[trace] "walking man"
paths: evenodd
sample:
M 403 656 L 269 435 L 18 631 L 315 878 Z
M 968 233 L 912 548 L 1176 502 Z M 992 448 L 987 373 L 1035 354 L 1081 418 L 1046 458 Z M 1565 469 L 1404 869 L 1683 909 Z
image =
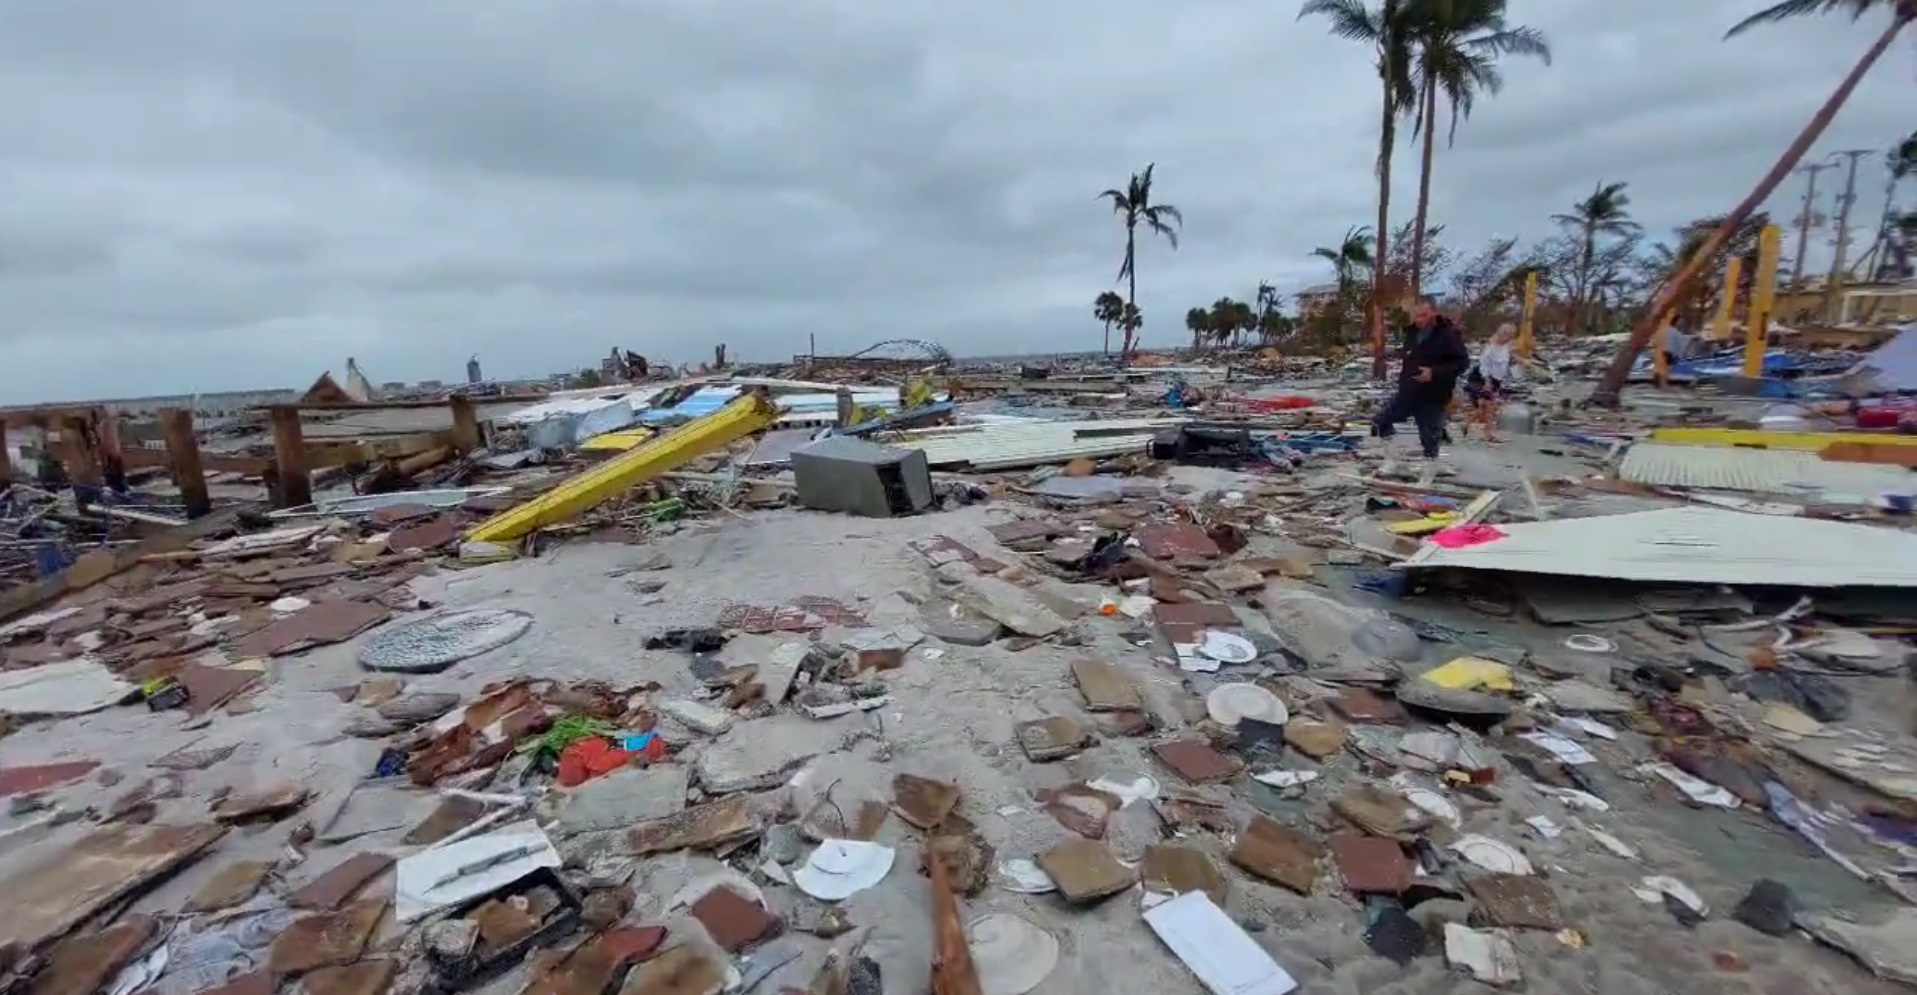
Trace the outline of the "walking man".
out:
M 1422 452 L 1427 463 L 1424 476 L 1433 476 L 1445 423 L 1445 409 L 1470 358 L 1461 333 L 1446 317 L 1439 314 L 1434 297 L 1421 296 L 1415 304 L 1412 324 L 1404 330 L 1400 351 L 1401 365 L 1396 392 L 1372 421 L 1373 435 L 1387 440 L 1395 434 L 1395 424 L 1410 418 L 1416 425 Z

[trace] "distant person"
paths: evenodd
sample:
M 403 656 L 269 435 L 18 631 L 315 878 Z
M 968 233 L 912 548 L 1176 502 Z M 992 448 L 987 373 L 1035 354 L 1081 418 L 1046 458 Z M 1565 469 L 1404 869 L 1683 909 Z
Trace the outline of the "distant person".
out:
M 1422 452 L 1427 464 L 1424 477 L 1435 475 L 1440 446 L 1445 429 L 1445 409 L 1470 358 L 1460 331 L 1450 320 L 1439 314 L 1435 298 L 1422 295 L 1415 304 L 1412 323 L 1404 330 L 1400 347 L 1401 365 L 1395 393 L 1372 421 L 1373 435 L 1384 440 L 1394 436 L 1396 423 L 1409 419 L 1415 422 Z
M 1677 360 L 1680 342 L 1682 333 L 1678 330 L 1674 314 L 1667 323 L 1656 333 L 1654 347 L 1662 359 L 1661 365 L 1657 357 L 1653 358 L 1653 375 L 1655 386 L 1661 390 L 1669 385 L 1668 375 Z
M 1465 388 L 1472 405 L 1472 414 L 1467 426 L 1474 424 L 1482 426 L 1487 442 L 1498 443 L 1502 441 L 1496 433 L 1497 418 L 1505 387 L 1511 376 L 1513 361 L 1513 344 L 1517 331 L 1511 323 L 1504 323 L 1499 326 L 1492 337 L 1482 348 L 1476 363 L 1466 377 Z

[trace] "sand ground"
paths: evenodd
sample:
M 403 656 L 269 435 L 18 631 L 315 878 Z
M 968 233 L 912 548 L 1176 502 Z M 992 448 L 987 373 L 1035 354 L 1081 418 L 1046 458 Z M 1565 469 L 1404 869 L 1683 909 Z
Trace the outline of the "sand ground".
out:
M 907 541 L 943 533 L 984 552 L 998 549 L 985 528 L 1020 509 L 1003 502 L 903 520 L 865 520 L 793 510 L 713 517 L 644 547 L 575 543 L 531 559 L 421 578 L 414 588 L 447 608 L 500 607 L 529 611 L 537 621 L 525 639 L 410 685 L 474 696 L 485 683 L 519 675 L 694 688 L 684 653 L 643 649 L 645 636 L 671 627 L 709 625 L 726 602 L 776 603 L 807 593 L 863 604 L 873 625 L 914 624 L 919 615 L 902 593 L 926 593 L 934 581 Z M 1825 860 L 1789 832 L 1757 814 L 1683 809 L 1643 784 L 1606 776 L 1616 810 L 1588 818 L 1642 852 L 1636 864 L 1612 856 L 1578 833 L 1543 842 L 1524 826 L 1521 805 L 1470 809 L 1465 828 L 1524 846 L 1547 872 L 1568 923 L 1585 937 L 1580 950 L 1543 931 L 1517 937 L 1529 993 L 1870 995 L 1896 988 L 1801 934 L 1773 940 L 1729 919 L 1727 913 L 1759 873 L 1788 881 L 1808 904 L 1831 904 L 1865 915 L 1890 901 Z M 836 720 L 844 748 L 817 762 L 814 774 L 839 779 L 835 801 L 888 797 L 891 773 L 903 771 L 952 780 L 963 789 L 962 809 L 1004 859 L 1035 854 L 1069 835 L 1032 802 L 1032 790 L 1106 772 L 1139 771 L 1170 779 L 1143 751 L 1150 740 L 1111 738 L 1069 762 L 1032 764 L 1018 751 L 1013 723 L 1055 714 L 1089 720 L 1067 674 L 1068 660 L 1087 653 L 1121 664 L 1146 692 L 1159 717 L 1192 721 L 1216 676 L 1180 673 L 1125 640 L 1126 620 L 1091 617 L 1081 623 L 1085 647 L 971 648 L 925 641 L 886 680 L 895 698 L 876 715 Z M 137 780 L 148 760 L 185 745 L 243 744 L 231 759 L 185 776 L 185 796 L 163 802 L 159 821 L 193 820 L 216 788 L 293 780 L 333 797 L 369 773 L 381 744 L 341 733 L 362 711 L 328 692 L 363 679 L 350 643 L 273 661 L 270 682 L 249 713 L 218 716 L 207 729 L 183 730 L 176 717 L 131 708 L 35 727 L 0 740 L 0 763 L 93 757 Z M 1401 968 L 1365 948 L 1361 908 L 1326 874 L 1308 899 L 1230 871 L 1230 912 L 1311 994 L 1382 995 L 1484 990 L 1433 955 Z M 1046 995 L 1102 991 L 1199 993 L 1197 980 L 1155 940 L 1140 918 L 1136 890 L 1089 909 L 1069 908 L 1054 895 L 1019 895 L 995 886 L 965 904 L 965 915 L 1013 911 L 1053 932 L 1062 948 L 1057 968 L 1034 991 Z M 883 883 L 846 903 L 892 994 L 924 992 L 932 926 L 913 833 L 893 818 L 878 839 L 900 848 L 900 863 Z M 136 903 L 137 911 L 172 911 L 229 860 L 281 855 L 284 828 L 228 838 L 214 859 L 203 861 Z M 1583 464 L 1539 454 L 1526 442 L 1497 450 L 1465 445 L 1451 454 L 1464 477 L 1488 484 L 1521 473 L 1570 472 Z M 1308 822 L 1358 770 L 1346 754 L 1297 802 L 1236 786 L 1231 807 L 1241 818 L 1259 810 Z M 645 862 L 635 920 L 650 921 L 685 882 L 717 868 L 710 858 L 670 855 Z M 1679 926 L 1662 906 L 1641 903 L 1626 887 L 1648 873 L 1679 877 L 1711 904 L 1712 917 L 1692 930 Z M 1405 606 L 1485 639 L 1551 650 L 1562 634 L 1433 606 Z M 42 859 L 78 834 L 85 824 L 13 834 L 0 841 L 0 876 Z M 797 934 L 778 941 L 804 953 L 757 990 L 804 984 L 828 942 Z M 672 561 L 658 595 L 636 595 L 621 571 L 661 552 Z M 397 830 L 314 850 L 306 866 L 315 873 L 351 850 L 396 847 Z M 54 794 L 63 806 L 103 805 L 124 789 L 87 781 Z M 1199 486 L 1233 486 L 1231 473 L 1180 470 L 1177 478 Z M 1647 749 L 1628 731 L 1604 766 Z M 1362 603 L 1335 570 L 1320 579 L 1339 598 Z M 1258 535 L 1252 553 L 1285 553 L 1282 540 Z M 1121 827 L 1112 842 L 1122 856 L 1141 841 Z M 766 887 L 775 910 L 791 902 L 791 889 Z M 510 975 L 485 990 L 511 993 L 524 980 Z M 1735 954 L 1741 969 L 1713 966 L 1719 954 Z M 1431 646 L 1429 664 L 1456 649 Z M 1197 840 L 1221 857 L 1219 840 Z M 1076 591 L 1094 602 L 1102 589 Z

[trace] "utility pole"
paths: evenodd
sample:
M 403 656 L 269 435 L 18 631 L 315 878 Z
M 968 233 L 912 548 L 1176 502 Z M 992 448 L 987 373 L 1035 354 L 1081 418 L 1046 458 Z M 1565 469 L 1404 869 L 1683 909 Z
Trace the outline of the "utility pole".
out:
M 1856 199 L 1855 188 L 1859 161 L 1875 153 L 1872 149 L 1854 149 L 1835 152 L 1831 158 L 1843 157 L 1848 159 L 1847 179 L 1843 192 L 1838 199 L 1837 238 L 1831 274 L 1827 282 L 1826 303 L 1826 322 L 1837 325 L 1843 317 L 1843 289 L 1848 244 L 1850 211 Z
M 1803 291 L 1803 273 L 1809 233 L 1813 225 L 1815 200 L 1818 174 L 1827 169 L 1836 168 L 1835 163 L 1816 163 L 1799 166 L 1794 172 L 1806 174 L 1808 181 L 1802 209 L 1797 220 L 1797 242 L 1790 285 L 1790 294 L 1794 297 Z

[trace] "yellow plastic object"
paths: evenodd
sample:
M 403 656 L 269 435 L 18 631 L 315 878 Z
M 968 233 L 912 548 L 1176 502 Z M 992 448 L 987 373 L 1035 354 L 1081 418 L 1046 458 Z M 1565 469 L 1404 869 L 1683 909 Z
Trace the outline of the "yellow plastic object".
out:
M 653 436 L 654 430 L 647 428 L 634 428 L 600 434 L 579 444 L 577 448 L 581 451 L 602 452 L 620 452 L 629 451 Z
M 1894 445 L 1917 445 L 1917 436 L 1858 432 L 1800 432 L 1710 428 L 1657 428 L 1650 433 L 1652 441 L 1665 444 L 1731 447 L 1745 447 L 1817 452 L 1832 444 L 1848 442 Z
M 770 427 L 778 417 L 778 409 L 762 395 L 747 393 L 712 414 L 680 426 L 574 476 L 544 494 L 498 514 L 476 526 L 467 536 L 468 540 L 499 543 L 512 542 L 540 528 L 571 520 L 630 488 L 679 467 L 692 460 L 750 434 Z
M 1455 659 L 1422 675 L 1423 680 L 1450 690 L 1472 690 L 1483 688 L 1498 691 L 1510 691 L 1514 688 L 1507 665 L 1479 657 L 1465 656 Z
M 1387 531 L 1397 535 L 1418 536 L 1437 532 L 1457 522 L 1462 516 L 1457 512 L 1440 512 L 1428 515 L 1423 518 L 1389 523 L 1385 527 Z

